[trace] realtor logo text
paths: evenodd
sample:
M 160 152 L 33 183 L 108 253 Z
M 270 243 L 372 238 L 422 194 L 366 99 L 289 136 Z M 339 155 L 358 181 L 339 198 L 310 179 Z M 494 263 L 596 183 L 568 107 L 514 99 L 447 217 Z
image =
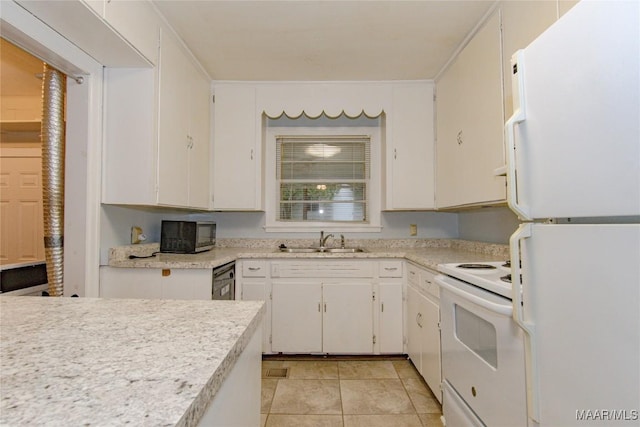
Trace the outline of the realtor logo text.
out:
M 602 409 L 585 409 L 580 410 L 576 410 L 576 420 L 581 421 L 634 421 L 639 419 L 639 411 L 636 409 L 632 410 L 620 409 L 622 410 Z

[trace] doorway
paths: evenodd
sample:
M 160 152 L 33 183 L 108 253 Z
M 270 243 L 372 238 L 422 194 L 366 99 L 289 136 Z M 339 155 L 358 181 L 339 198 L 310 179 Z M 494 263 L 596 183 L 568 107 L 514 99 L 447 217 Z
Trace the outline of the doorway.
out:
M 103 69 L 101 65 L 73 44 L 15 3 L 4 1 L 0 21 L 0 36 L 25 51 L 70 76 L 67 80 L 65 179 L 64 296 L 74 295 L 97 297 L 99 293 L 99 258 L 100 215 L 102 124 L 102 83 Z

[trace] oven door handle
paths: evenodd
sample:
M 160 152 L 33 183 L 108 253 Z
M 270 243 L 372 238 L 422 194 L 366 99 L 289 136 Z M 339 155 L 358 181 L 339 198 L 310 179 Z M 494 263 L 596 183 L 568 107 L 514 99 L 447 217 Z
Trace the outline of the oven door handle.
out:
M 511 304 L 501 304 L 490 301 L 465 291 L 446 281 L 445 276 L 436 276 L 435 281 L 441 288 L 446 290 L 461 298 L 462 298 L 476 305 L 484 308 L 494 313 L 508 316 L 512 316 L 513 308 Z
M 525 223 L 520 225 L 516 232 L 510 238 L 510 256 L 512 275 L 513 318 L 518 325 L 525 333 L 525 346 L 526 368 L 528 412 L 530 418 L 539 423 L 538 367 L 537 366 L 535 324 L 525 319 L 522 295 L 524 279 L 522 275 L 521 260 L 521 242 L 525 239 L 530 238 L 532 234 L 532 223 Z

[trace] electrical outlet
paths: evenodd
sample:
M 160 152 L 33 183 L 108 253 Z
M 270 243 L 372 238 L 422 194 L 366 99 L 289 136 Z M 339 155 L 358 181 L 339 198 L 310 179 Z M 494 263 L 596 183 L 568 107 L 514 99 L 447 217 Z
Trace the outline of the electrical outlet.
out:
M 410 224 L 410 236 L 417 236 L 417 224 Z
M 143 239 L 141 239 L 141 236 L 143 236 L 141 227 L 133 226 L 131 229 L 131 244 L 136 244 L 140 243 Z

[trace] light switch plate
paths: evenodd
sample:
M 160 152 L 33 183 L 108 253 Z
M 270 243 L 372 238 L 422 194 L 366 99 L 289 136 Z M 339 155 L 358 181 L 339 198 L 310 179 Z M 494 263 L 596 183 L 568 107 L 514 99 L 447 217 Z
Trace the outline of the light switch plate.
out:
M 410 236 L 417 236 L 417 224 L 410 224 Z

